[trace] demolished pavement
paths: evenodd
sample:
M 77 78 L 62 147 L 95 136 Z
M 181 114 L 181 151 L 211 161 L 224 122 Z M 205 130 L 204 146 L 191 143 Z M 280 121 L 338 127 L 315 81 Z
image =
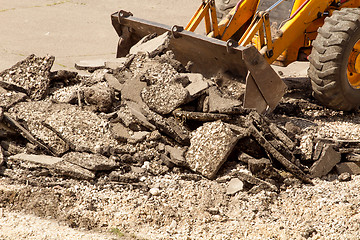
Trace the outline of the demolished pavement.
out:
M 62 177 L 95 181 L 106 180 L 136 185 L 144 175 L 161 175 L 171 171 L 194 177 L 193 172 L 209 179 L 227 180 L 229 184 L 228 194 L 251 189 L 278 191 L 288 184 L 298 179 L 311 185 L 313 177 L 323 177 L 330 173 L 360 174 L 360 142 L 351 138 L 330 138 L 326 135 L 319 138 L 319 126 L 305 119 L 288 116 L 297 111 L 288 108 L 291 103 L 283 101 L 272 116 L 265 117 L 252 110 L 242 108 L 245 81 L 224 76 L 216 76 L 208 80 L 198 73 L 192 73 L 178 62 L 170 51 L 156 47 L 153 53 L 146 45 L 146 52 L 132 54 L 127 57 L 94 65 L 77 63 L 77 68 L 90 70 L 89 75 L 80 75 L 76 72 L 64 71 L 50 72 L 55 57 L 37 57 L 32 55 L 0 74 L 1 144 L 0 174 L 13 179 L 25 179 L 29 172 L 34 178 L 51 177 Z M 235 162 L 241 169 L 223 167 L 227 161 Z M 282 115 L 281 120 L 276 119 L 276 114 Z

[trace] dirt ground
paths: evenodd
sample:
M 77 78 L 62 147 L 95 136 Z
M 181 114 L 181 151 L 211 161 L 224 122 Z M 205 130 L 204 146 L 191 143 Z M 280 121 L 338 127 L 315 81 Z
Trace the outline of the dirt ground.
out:
M 210 180 L 190 172 L 169 172 L 163 175 L 141 177 L 138 184 L 117 183 L 106 181 L 89 182 L 63 178 L 49 178 L 42 176 L 36 178 L 30 174 L 17 179 L 16 170 L 13 178 L 1 176 L 0 181 L 0 239 L 169 239 L 359 239 L 360 235 L 359 188 L 360 180 L 359 176 L 353 176 L 351 181 L 340 181 L 337 174 L 331 174 L 321 179 L 314 179 L 314 186 L 302 184 L 296 181 L 285 183 L 280 193 L 258 190 L 251 192 L 241 191 L 233 195 L 226 195 L 228 178 L 226 174 L 234 169 L 240 172 L 244 170 L 238 161 L 230 161 L 225 164 L 216 180 Z M 10 67 L 30 54 L 34 53 L 39 56 L 49 54 L 57 56 L 52 70 L 64 69 L 74 70 L 74 63 L 85 59 L 114 58 L 117 44 L 117 36 L 111 24 L 110 14 L 120 9 L 131 11 L 136 16 L 171 25 L 185 25 L 201 1 L 187 0 L 178 1 L 168 0 L 127 1 L 123 0 L 73 0 L 55 1 L 51 0 L 11 1 L 0 0 L 0 32 L 0 71 Z M 297 115 L 291 115 L 293 109 L 298 110 L 303 126 L 300 130 L 305 137 L 341 138 L 346 135 L 350 140 L 358 140 L 360 125 L 359 113 L 347 114 L 325 109 L 315 103 L 308 92 L 302 92 L 298 89 L 287 95 L 275 117 L 276 123 L 283 124 L 287 121 L 300 121 Z M 284 75 L 306 79 L 307 63 L 296 63 L 287 68 L 275 68 Z
M 181 1 L 151 0 L 145 1 L 135 0 L 131 1 L 123 0 L 106 0 L 102 1 L 90 0 L 70 0 L 58 1 L 54 0 L 14 1 L 0 0 L 1 37 L 0 42 L 0 70 L 11 67 L 14 63 L 33 53 L 40 56 L 47 54 L 56 55 L 56 62 L 53 69 L 73 69 L 76 61 L 87 59 L 111 58 L 115 56 L 118 38 L 116 33 L 111 24 L 110 16 L 113 12 L 123 9 L 131 12 L 136 16 L 170 25 L 185 25 L 196 9 L 200 1 L 185 0 Z

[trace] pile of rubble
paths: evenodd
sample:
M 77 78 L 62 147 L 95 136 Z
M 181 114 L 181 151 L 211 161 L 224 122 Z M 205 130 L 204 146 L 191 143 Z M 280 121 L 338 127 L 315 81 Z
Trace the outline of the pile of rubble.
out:
M 30 56 L 0 74 L 1 142 L 0 175 L 19 180 L 44 179 L 55 176 L 97 181 L 110 181 L 136 185 L 144 175 L 159 175 L 172 171 L 193 178 L 205 177 L 229 182 L 228 195 L 244 189 L 256 188 L 278 191 L 281 186 L 298 179 L 305 183 L 312 183 L 311 178 L 325 176 L 335 168 L 344 180 L 351 179 L 350 174 L 360 174 L 360 142 L 353 140 L 336 140 L 328 138 L 310 139 L 295 123 L 276 124 L 255 111 L 241 108 L 245 84 L 226 76 L 216 76 L 211 79 L 204 78 L 201 74 L 189 72 L 189 66 L 183 67 L 166 48 L 152 45 L 145 41 L 135 47 L 127 57 L 99 63 L 80 62 L 75 67 L 89 71 L 89 75 L 80 75 L 76 72 L 62 70 L 50 72 L 55 58 Z M 241 163 L 242 169 L 228 169 L 218 172 L 227 160 Z

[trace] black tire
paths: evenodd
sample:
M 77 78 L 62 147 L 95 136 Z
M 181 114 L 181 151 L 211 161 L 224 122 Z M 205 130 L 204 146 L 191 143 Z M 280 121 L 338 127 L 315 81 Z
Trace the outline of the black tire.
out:
M 318 35 L 313 44 L 313 48 L 310 57 L 310 67 L 308 73 L 311 80 L 313 92 L 313 96 L 324 105 L 333 109 L 340 110 L 349 111 L 357 109 L 360 104 L 360 84 L 350 84 L 348 74 L 354 77 L 353 73 L 348 72 L 349 57 L 355 45 L 358 46 L 360 37 L 360 9 L 356 8 L 345 8 L 338 11 L 334 11 L 332 16 L 326 18 L 323 26 L 318 29 Z

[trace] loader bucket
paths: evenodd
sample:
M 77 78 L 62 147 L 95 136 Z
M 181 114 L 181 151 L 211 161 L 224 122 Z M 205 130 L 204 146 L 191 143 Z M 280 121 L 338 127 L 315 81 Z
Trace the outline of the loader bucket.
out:
M 148 35 L 155 33 L 159 35 L 169 31 L 171 35 L 168 48 L 173 51 L 175 58 L 185 66 L 190 61 L 192 64 L 191 71 L 200 73 L 207 77 L 211 77 L 220 73 L 228 72 L 235 76 L 244 78 L 247 76 L 247 86 L 245 98 L 245 107 L 252 108 L 256 108 L 259 112 L 272 111 L 276 106 L 285 92 L 286 86 L 276 73 L 257 50 L 252 46 L 242 47 L 231 41 L 226 42 L 218 39 L 212 38 L 192 32 L 184 30 L 182 27 L 176 26 L 171 27 L 166 25 L 141 19 L 134 17 L 130 12 L 122 11 L 122 10 L 111 15 L 112 24 L 120 38 L 117 53 L 117 57 L 122 57 L 128 54 L 131 47 L 136 44 L 139 40 Z

